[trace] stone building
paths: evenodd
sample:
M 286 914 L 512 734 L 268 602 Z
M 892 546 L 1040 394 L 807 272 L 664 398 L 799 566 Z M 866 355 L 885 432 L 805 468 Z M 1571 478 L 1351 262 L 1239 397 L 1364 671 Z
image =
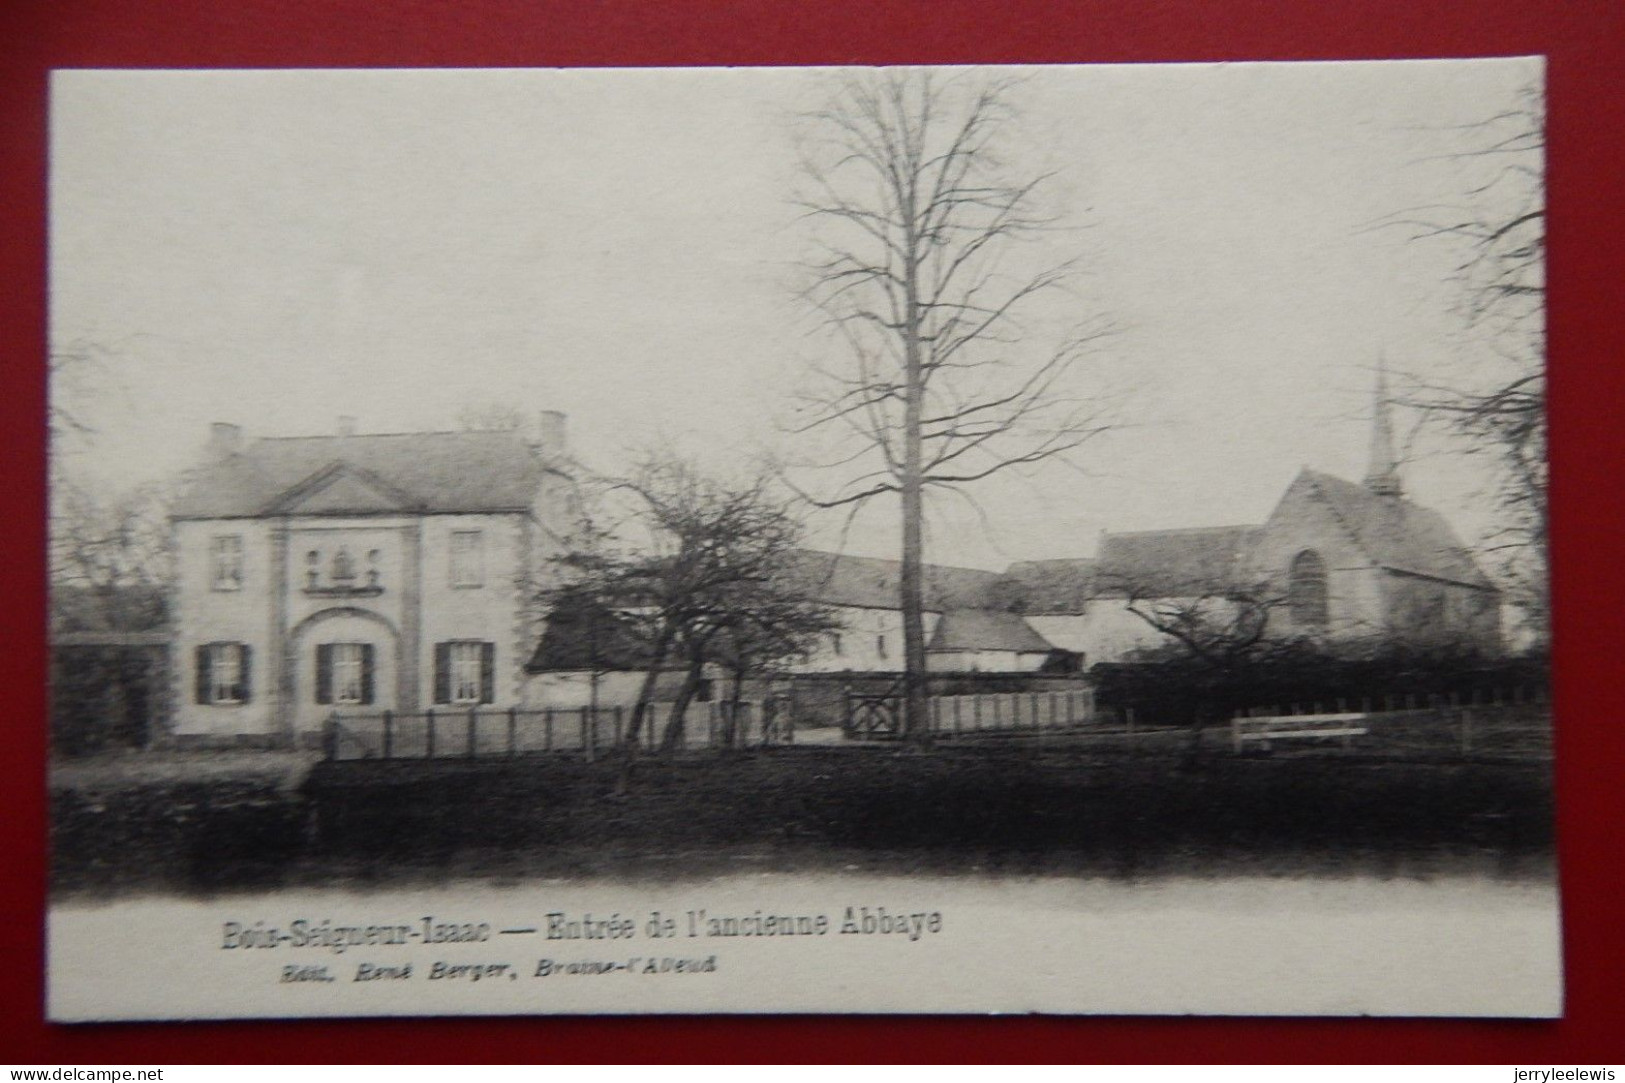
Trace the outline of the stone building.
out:
M 213 425 L 207 459 L 172 512 L 177 572 L 172 608 L 175 693 L 170 738 L 179 742 L 227 739 L 283 744 L 310 740 L 334 709 L 415 711 L 438 705 L 517 705 L 521 699 L 525 664 L 540 632 L 535 593 L 549 573 L 549 558 L 564 550 L 577 513 L 564 442 L 564 415 L 544 411 L 532 432 L 453 432 L 361 434 L 344 418 L 335 435 L 245 440 L 236 425 Z
M 1009 568 L 1011 602 L 1037 631 L 1059 647 L 1085 654 L 1089 662 L 1114 661 L 1166 644 L 1168 638 L 1135 612 L 1157 607 L 1248 606 L 1267 614 L 1269 634 L 1283 638 L 1303 637 L 1337 649 L 1398 644 L 1494 651 L 1500 647 L 1500 594 L 1440 513 L 1406 499 L 1397 467 L 1382 380 L 1378 378 L 1368 474 L 1360 484 L 1307 468 L 1301 470 L 1263 524 L 1211 527 L 1103 535 L 1094 559 L 1024 562 Z

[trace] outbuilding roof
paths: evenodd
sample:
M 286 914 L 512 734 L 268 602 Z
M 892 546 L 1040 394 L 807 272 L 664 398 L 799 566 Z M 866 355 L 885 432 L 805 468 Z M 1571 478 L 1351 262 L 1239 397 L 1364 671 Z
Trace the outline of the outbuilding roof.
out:
M 481 513 L 524 510 L 531 505 L 545 468 L 521 435 L 513 432 L 431 432 L 423 433 L 265 438 L 198 471 L 172 511 L 180 519 L 240 518 L 289 513 L 334 514 L 394 511 L 422 513 Z
M 1029 626 L 1020 615 L 1009 612 L 985 609 L 949 609 L 939 619 L 926 648 L 933 652 L 974 651 L 992 651 L 1030 653 L 1046 653 L 1054 649 L 1052 644 Z
M 1170 597 L 1193 596 L 1239 586 L 1243 555 L 1257 528 L 1250 526 L 1222 526 L 1107 534 L 1102 539 L 1095 570 L 1098 592 L 1118 596 Z
M 801 580 L 819 601 L 829 605 L 895 609 L 900 607 L 901 561 L 799 549 L 785 572 Z M 974 608 L 993 604 L 993 593 L 1003 577 L 1001 573 L 977 569 L 928 564 L 923 569 L 924 608 L 937 613 L 952 608 Z

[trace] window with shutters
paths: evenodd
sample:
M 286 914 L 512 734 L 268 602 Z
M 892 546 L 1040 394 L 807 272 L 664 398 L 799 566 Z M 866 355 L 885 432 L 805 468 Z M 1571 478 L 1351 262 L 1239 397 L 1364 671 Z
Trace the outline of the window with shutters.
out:
M 435 702 L 443 704 L 477 704 L 494 702 L 494 645 L 483 641 L 464 640 L 438 643 L 435 652 Z
M 450 571 L 451 586 L 459 588 L 471 588 L 483 586 L 484 578 L 483 543 L 483 532 L 476 530 L 451 532 L 450 540 L 451 566 Z
M 364 702 L 364 682 L 363 677 L 364 645 L 357 643 L 341 643 L 333 645 L 332 660 L 332 672 L 333 704 L 360 704 Z
M 243 547 L 241 535 L 221 535 L 211 538 L 211 579 L 212 589 L 218 591 L 235 591 L 241 589 L 243 573 Z
M 483 670 L 481 644 L 473 642 L 460 642 L 451 644 L 451 700 L 455 703 L 479 703 Z
M 199 646 L 196 656 L 196 699 L 199 704 L 222 705 L 236 705 L 246 703 L 249 699 L 250 653 L 247 644 L 232 642 L 219 642 Z
M 321 704 L 348 705 L 370 705 L 375 700 L 374 649 L 373 644 L 350 642 L 319 644 L 316 649 L 316 701 Z

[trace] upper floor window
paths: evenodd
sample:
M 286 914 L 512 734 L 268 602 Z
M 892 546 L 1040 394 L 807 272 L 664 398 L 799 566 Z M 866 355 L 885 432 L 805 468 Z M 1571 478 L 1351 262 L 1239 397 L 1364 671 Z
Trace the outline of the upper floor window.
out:
M 1315 550 L 1305 550 L 1295 557 L 1290 568 L 1287 601 L 1292 620 L 1298 625 L 1310 627 L 1321 627 L 1329 623 L 1327 579 L 1324 561 Z
M 248 645 L 234 642 L 218 642 L 199 646 L 196 650 L 196 701 L 201 704 L 232 705 L 249 702 L 250 692 L 250 649 Z
M 837 657 L 843 655 L 843 642 L 841 634 L 837 633 L 832 633 L 830 639 L 833 652 Z
M 243 547 L 241 535 L 219 535 L 211 539 L 211 577 L 212 589 L 218 591 L 233 591 L 241 589 L 243 574 Z
M 481 587 L 484 581 L 483 532 L 476 530 L 452 531 L 450 538 L 450 579 L 452 587 Z

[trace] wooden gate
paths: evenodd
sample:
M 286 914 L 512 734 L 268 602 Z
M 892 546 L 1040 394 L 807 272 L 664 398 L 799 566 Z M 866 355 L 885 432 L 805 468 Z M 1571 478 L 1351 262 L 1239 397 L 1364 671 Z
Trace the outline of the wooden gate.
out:
M 877 741 L 898 740 L 903 736 L 904 698 L 900 686 L 896 684 L 881 692 L 861 692 L 848 689 L 844 695 L 844 713 L 843 728 L 848 739 Z

